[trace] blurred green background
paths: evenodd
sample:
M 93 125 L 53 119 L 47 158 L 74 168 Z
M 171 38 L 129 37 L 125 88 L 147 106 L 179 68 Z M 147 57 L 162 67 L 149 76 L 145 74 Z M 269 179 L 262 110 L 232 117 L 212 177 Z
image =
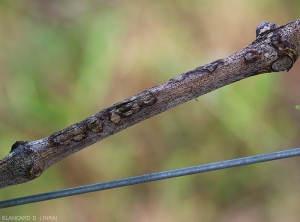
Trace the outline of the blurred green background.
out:
M 300 1 L 243 0 L 154 1 L 88 0 L 33 0 L 29 1 L 1 0 L 0 5 L 0 152 L 1 158 L 8 154 L 13 143 L 18 140 L 36 140 L 47 136 L 89 116 L 113 104 L 189 70 L 214 60 L 226 57 L 254 41 L 256 26 L 263 21 L 270 21 L 281 25 L 297 19 L 300 12 Z M 1 200 L 131 176 L 292 148 L 299 147 L 300 112 L 294 108 L 300 103 L 300 74 L 299 60 L 290 72 L 266 74 L 244 80 L 193 100 L 121 132 L 75 154 L 59 162 L 34 181 L 0 190 Z M 163 221 L 232 221 L 240 222 L 257 221 L 300 221 L 300 179 L 298 158 L 283 160 L 196 175 L 37 203 L 0 210 L 0 216 L 57 216 L 58 221 L 130 221 L 134 222 Z

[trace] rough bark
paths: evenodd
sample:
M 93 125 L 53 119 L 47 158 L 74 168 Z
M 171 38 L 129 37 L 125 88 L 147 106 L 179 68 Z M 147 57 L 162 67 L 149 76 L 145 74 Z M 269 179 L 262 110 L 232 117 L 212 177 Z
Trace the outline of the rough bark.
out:
M 102 110 L 98 113 L 84 120 L 74 124 L 45 138 L 34 141 L 18 141 L 13 145 L 9 154 L 0 161 L 0 188 L 29 181 L 38 177 L 49 167 L 60 160 L 86 147 L 137 123 L 163 112 L 173 107 L 212 91 L 226 85 L 233 83 L 242 79 L 264 73 L 284 71 L 290 70 L 300 54 L 300 19 L 282 26 L 267 22 L 261 23 L 256 30 L 256 40 L 252 43 L 240 51 L 224 59 L 220 59 L 177 76 L 162 84 L 151 88 L 129 98 L 108 108 Z

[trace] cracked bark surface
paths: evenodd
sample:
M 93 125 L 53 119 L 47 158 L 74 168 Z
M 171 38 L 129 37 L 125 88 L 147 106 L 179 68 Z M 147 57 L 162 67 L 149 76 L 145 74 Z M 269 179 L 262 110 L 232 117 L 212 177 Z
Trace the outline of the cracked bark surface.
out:
M 268 22 L 263 22 L 259 24 L 256 30 L 256 40 L 246 47 L 226 58 L 217 60 L 208 64 L 201 66 L 177 76 L 162 84 L 155 86 L 101 111 L 96 114 L 70 126 L 47 137 L 33 141 L 18 141 L 13 145 L 9 154 L 0 161 L 0 188 L 23 183 L 34 179 L 38 177 L 48 168 L 60 160 L 84 148 L 137 123 L 163 112 L 173 107 L 222 87 L 243 79 L 260 74 L 273 72 L 286 71 L 290 70 L 300 54 L 300 18 L 285 25 L 281 26 Z

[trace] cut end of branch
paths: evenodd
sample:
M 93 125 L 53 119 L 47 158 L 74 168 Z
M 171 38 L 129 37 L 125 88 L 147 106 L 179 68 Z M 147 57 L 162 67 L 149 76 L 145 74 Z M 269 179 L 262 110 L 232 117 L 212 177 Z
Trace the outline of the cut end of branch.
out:
M 38 162 L 35 157 L 34 151 L 27 147 L 23 141 L 17 141 L 12 147 L 11 152 L 10 150 L 10 154 L 0 161 L 0 188 L 6 187 L 8 186 L 26 182 L 34 179 L 38 177 L 42 174 L 43 170 L 42 166 L 38 164 Z

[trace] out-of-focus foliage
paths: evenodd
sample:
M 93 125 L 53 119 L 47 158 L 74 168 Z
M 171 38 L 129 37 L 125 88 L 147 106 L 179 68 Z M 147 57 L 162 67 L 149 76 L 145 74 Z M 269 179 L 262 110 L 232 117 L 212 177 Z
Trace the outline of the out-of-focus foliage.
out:
M 283 24 L 296 19 L 300 11 L 300 4 L 296 1 L 247 0 L 211 1 L 185 1 L 181 0 L 165 1 L 136 0 L 128 1 L 115 0 L 105 1 L 83 0 L 64 1 L 54 0 L 32 1 L 2 0 L 0 6 L 0 150 L 1 158 L 7 155 L 12 144 L 17 140 L 37 140 L 89 116 L 104 108 L 198 66 L 229 55 L 243 48 L 254 40 L 256 27 L 262 20 Z M 65 159 L 49 169 L 39 178 L 31 182 L 0 190 L 0 199 L 7 199 L 124 177 L 251 155 L 295 147 L 299 144 L 299 112 L 294 108 L 299 102 L 300 82 L 298 62 L 289 73 L 277 73 L 262 75 L 238 82 L 189 102 L 139 124 L 79 152 Z M 43 202 L 1 210 L 0 215 L 57 216 L 59 221 L 157 221 L 290 221 L 300 221 L 299 200 L 299 161 L 295 158 L 180 178 Z

